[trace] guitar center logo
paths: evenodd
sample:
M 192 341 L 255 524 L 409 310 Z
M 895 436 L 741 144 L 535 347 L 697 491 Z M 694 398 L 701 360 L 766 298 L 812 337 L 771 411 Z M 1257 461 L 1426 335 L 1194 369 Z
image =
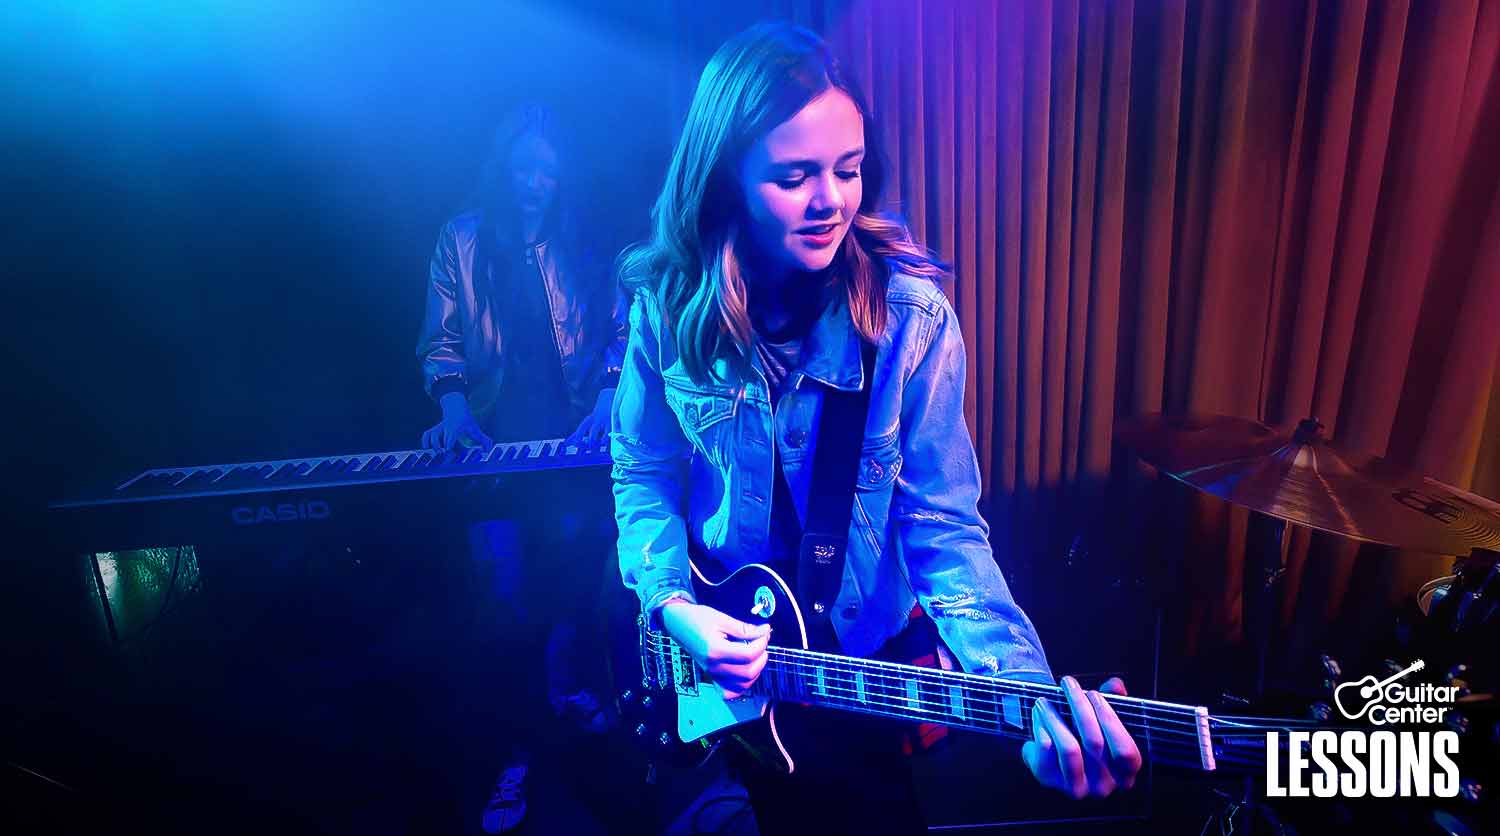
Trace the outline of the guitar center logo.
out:
M 329 519 L 332 514 L 329 503 L 319 500 L 311 500 L 306 502 L 259 506 L 240 506 L 232 508 L 230 512 L 231 518 L 235 525 L 248 526 L 271 523 L 279 523 Z
M 1414 685 L 1399 685 L 1396 681 L 1424 668 L 1424 663 L 1420 660 L 1381 682 L 1373 676 L 1367 676 L 1357 682 L 1346 682 L 1335 688 L 1335 703 L 1340 713 L 1350 721 L 1366 718 L 1374 726 L 1403 723 L 1443 723 L 1451 704 L 1456 700 L 1455 686 L 1435 686 L 1429 683 Z
M 1400 682 L 1407 676 L 1425 668 L 1421 660 L 1382 680 L 1372 676 L 1338 685 L 1334 695 L 1337 714 L 1350 723 L 1366 722 L 1378 728 L 1372 732 L 1360 729 L 1266 732 L 1266 792 L 1268 797 L 1378 797 L 1456 797 L 1460 791 L 1459 771 L 1454 758 L 1458 751 L 1458 732 L 1425 730 L 1420 726 L 1443 723 L 1457 696 L 1457 687 Z M 1397 730 L 1392 726 L 1417 726 Z

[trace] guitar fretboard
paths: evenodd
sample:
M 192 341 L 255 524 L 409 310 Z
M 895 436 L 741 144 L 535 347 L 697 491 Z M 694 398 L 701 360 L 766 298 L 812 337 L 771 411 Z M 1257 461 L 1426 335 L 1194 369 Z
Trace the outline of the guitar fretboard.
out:
M 769 660 L 749 695 L 909 721 L 929 722 L 1019 739 L 1032 739 L 1043 701 L 1072 729 L 1073 711 L 1064 689 L 1055 685 L 773 646 L 768 649 Z M 1254 718 L 1213 718 L 1205 708 L 1136 697 L 1101 695 L 1142 750 L 1155 762 L 1210 771 L 1226 763 L 1258 770 L 1263 763 L 1265 731 L 1287 731 L 1310 726 L 1298 721 L 1263 722 Z M 654 670 L 659 682 L 672 683 L 681 691 L 707 685 L 686 652 L 665 634 L 651 632 L 645 648 L 648 675 Z

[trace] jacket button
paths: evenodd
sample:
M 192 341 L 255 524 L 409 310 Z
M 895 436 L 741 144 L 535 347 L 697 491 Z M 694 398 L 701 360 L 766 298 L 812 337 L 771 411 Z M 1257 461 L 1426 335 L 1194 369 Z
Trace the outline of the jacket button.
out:
M 801 448 L 806 440 L 806 432 L 799 428 L 794 428 L 789 430 L 786 436 L 786 441 L 789 446 L 793 448 Z
M 849 605 L 844 608 L 842 612 L 843 617 L 847 620 L 853 620 L 858 614 L 859 610 L 856 605 Z

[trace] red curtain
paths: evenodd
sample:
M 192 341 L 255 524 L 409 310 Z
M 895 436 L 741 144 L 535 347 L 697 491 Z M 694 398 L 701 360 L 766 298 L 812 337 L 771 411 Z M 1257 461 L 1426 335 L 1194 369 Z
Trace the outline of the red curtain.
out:
M 1339 446 L 1381 454 L 1456 486 L 1500 497 L 1500 0 L 1342 2 L 995 0 L 795 0 L 761 4 L 760 13 L 790 18 L 822 31 L 864 83 L 897 171 L 892 190 L 919 238 L 956 266 L 953 297 L 971 348 L 966 409 L 981 459 L 997 549 L 1021 581 L 1045 588 L 1077 532 L 1127 504 L 1143 549 L 1181 549 L 1184 608 L 1170 651 L 1201 655 L 1237 639 L 1246 514 L 1215 501 L 1146 485 L 1130 456 L 1111 447 L 1117 418 L 1153 411 L 1228 413 L 1280 424 L 1315 415 Z M 1281 613 L 1289 642 L 1408 599 L 1419 583 L 1446 570 L 1447 559 L 1363 546 L 1298 530 L 1292 542 Z M 1147 518 L 1166 530 L 1141 531 Z
M 1316 415 L 1338 445 L 1387 455 L 1450 484 L 1500 496 L 1500 73 L 1500 2 L 1087 2 L 868 2 L 823 11 L 822 25 L 866 84 L 899 172 L 897 193 L 918 237 L 955 263 L 952 292 L 972 348 L 967 408 L 985 472 L 998 547 L 1008 546 L 1022 568 L 1058 563 L 1080 519 L 1100 518 L 1100 502 L 1117 502 L 1128 457 L 1111 451 L 1111 430 L 1118 417 L 1161 410 L 1228 413 L 1280 424 Z M 1298 530 L 1292 545 L 1281 613 L 1302 638 L 1351 613 L 1399 601 L 1446 567 L 1444 559 L 1368 548 Z M 1182 648 L 1190 655 L 1238 638 L 1245 516 L 1213 500 L 1181 499 L 1159 491 L 1155 500 L 1187 505 L 1185 530 L 1151 542 L 1187 550 Z

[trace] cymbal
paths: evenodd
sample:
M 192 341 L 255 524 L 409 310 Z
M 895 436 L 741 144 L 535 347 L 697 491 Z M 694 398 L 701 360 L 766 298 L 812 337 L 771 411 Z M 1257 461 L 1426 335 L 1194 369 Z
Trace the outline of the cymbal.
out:
M 1500 516 L 1433 480 L 1412 473 L 1374 455 L 1337 449 L 1321 434 L 1322 425 L 1310 418 L 1294 426 L 1274 427 L 1248 419 L 1218 415 L 1169 416 L 1155 413 L 1119 422 L 1114 439 L 1135 450 L 1139 457 L 1176 479 L 1229 502 L 1294 523 L 1363 541 L 1440 554 L 1467 555 L 1474 547 L 1500 548 Z

